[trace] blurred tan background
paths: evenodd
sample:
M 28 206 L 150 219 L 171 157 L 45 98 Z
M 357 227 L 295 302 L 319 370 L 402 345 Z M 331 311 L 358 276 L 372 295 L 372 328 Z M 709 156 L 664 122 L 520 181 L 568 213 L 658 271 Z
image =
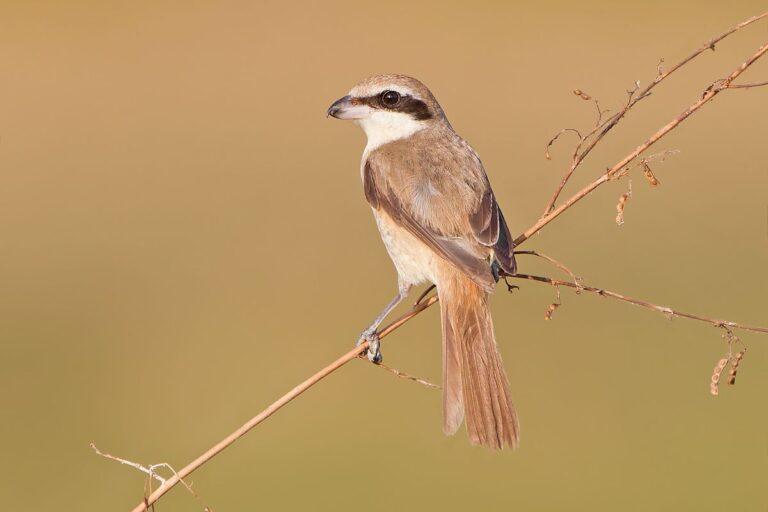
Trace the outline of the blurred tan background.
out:
M 367 75 L 385 72 L 414 74 L 432 88 L 456 129 L 478 149 L 514 233 L 534 223 L 566 165 L 572 140 L 565 138 L 546 162 L 543 144 L 562 126 L 589 127 L 594 107 L 570 93 L 578 87 L 599 98 L 605 108 L 617 109 L 635 80 L 652 80 L 660 56 L 673 63 L 715 34 L 765 8 L 764 2 L 657 2 L 608 6 L 594 2 L 483 3 L 341 2 L 72 2 L 4 2 L 0 8 L 0 374 L 1 496 L 6 510 L 126 510 L 142 499 L 142 474 L 92 454 L 89 444 L 136 461 L 182 466 L 312 372 L 345 351 L 395 291 L 395 276 L 363 196 L 357 168 L 365 137 L 355 125 L 325 118 L 326 107 Z M 191 477 L 200 500 L 178 487 L 159 504 L 159 510 L 406 510 L 766 510 L 768 465 L 768 337 L 751 334 L 737 384 L 714 398 L 707 393 L 711 370 L 726 348 L 715 328 L 568 291 L 552 322 L 542 320 L 554 293 L 544 285 L 520 282 L 521 290 L 510 296 L 500 288 L 493 301 L 497 331 L 522 421 L 522 446 L 517 452 L 493 453 L 468 446 L 464 433 L 448 439 L 440 432 L 440 393 L 355 361 L 290 405 Z M 725 92 L 656 147 L 681 152 L 654 169 L 663 186 L 653 190 L 636 174 L 624 226 L 614 224 L 616 202 L 628 182 L 610 183 L 524 246 L 556 255 L 590 283 L 696 313 L 765 325 L 768 245 L 768 89 Z M 704 86 L 725 75 L 768 38 L 765 21 L 730 38 L 659 89 L 594 153 L 573 184 L 591 179 L 700 96 Z M 384 344 L 386 363 L 437 382 L 440 376 L 439 317 L 435 309 L 409 324 Z M 556 274 L 544 264 L 520 256 L 521 271 Z M 755 66 L 744 81 L 768 80 L 768 60 Z

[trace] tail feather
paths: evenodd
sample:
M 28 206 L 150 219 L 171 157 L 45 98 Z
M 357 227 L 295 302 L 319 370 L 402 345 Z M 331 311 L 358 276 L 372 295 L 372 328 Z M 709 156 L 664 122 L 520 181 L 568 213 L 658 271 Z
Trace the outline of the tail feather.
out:
M 442 273 L 443 278 L 438 284 L 443 334 L 443 429 L 446 434 L 455 434 L 465 416 L 468 436 L 472 443 L 498 449 L 508 446 L 517 447 L 519 439 L 519 426 L 502 360 L 497 348 L 488 303 L 488 293 L 463 274 L 453 269 Z
M 456 345 L 456 337 L 446 335 L 446 323 L 443 321 L 443 383 L 443 430 L 445 434 L 452 435 L 456 433 L 461 425 L 464 415 L 461 369 L 460 350 Z

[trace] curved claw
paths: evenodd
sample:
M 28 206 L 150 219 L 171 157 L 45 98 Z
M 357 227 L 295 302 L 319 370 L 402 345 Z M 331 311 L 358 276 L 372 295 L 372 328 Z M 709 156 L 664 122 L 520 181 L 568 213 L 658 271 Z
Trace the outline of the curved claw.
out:
M 380 340 L 378 335 L 374 334 L 369 340 L 369 347 L 367 352 L 367 356 L 370 362 L 375 364 L 379 364 L 383 361 L 383 357 L 381 353 L 380 346 Z
M 380 364 L 383 360 L 380 348 L 380 339 L 378 333 L 374 330 L 370 329 L 366 329 L 357 341 L 355 346 L 359 346 L 367 340 L 369 345 L 366 353 L 368 360 L 375 364 Z

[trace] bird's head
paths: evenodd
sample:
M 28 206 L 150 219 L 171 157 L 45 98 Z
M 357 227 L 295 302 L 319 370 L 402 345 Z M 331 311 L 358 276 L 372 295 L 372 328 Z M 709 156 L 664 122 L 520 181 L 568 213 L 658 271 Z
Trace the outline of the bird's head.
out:
M 368 138 L 368 148 L 372 149 L 388 142 L 405 138 L 422 129 L 437 125 L 449 125 L 441 108 L 428 88 L 416 79 L 402 75 L 377 75 L 364 80 L 351 89 L 349 93 L 332 104 L 327 111 L 328 115 L 339 119 L 353 120 L 362 127 Z

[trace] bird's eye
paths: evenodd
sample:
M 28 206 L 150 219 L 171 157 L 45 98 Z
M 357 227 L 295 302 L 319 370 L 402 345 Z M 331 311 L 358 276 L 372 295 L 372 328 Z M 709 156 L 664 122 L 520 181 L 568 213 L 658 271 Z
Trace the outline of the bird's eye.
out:
M 397 105 L 401 99 L 401 95 L 397 92 L 392 90 L 386 90 L 381 95 L 381 100 L 384 106 L 389 107 L 393 107 Z

